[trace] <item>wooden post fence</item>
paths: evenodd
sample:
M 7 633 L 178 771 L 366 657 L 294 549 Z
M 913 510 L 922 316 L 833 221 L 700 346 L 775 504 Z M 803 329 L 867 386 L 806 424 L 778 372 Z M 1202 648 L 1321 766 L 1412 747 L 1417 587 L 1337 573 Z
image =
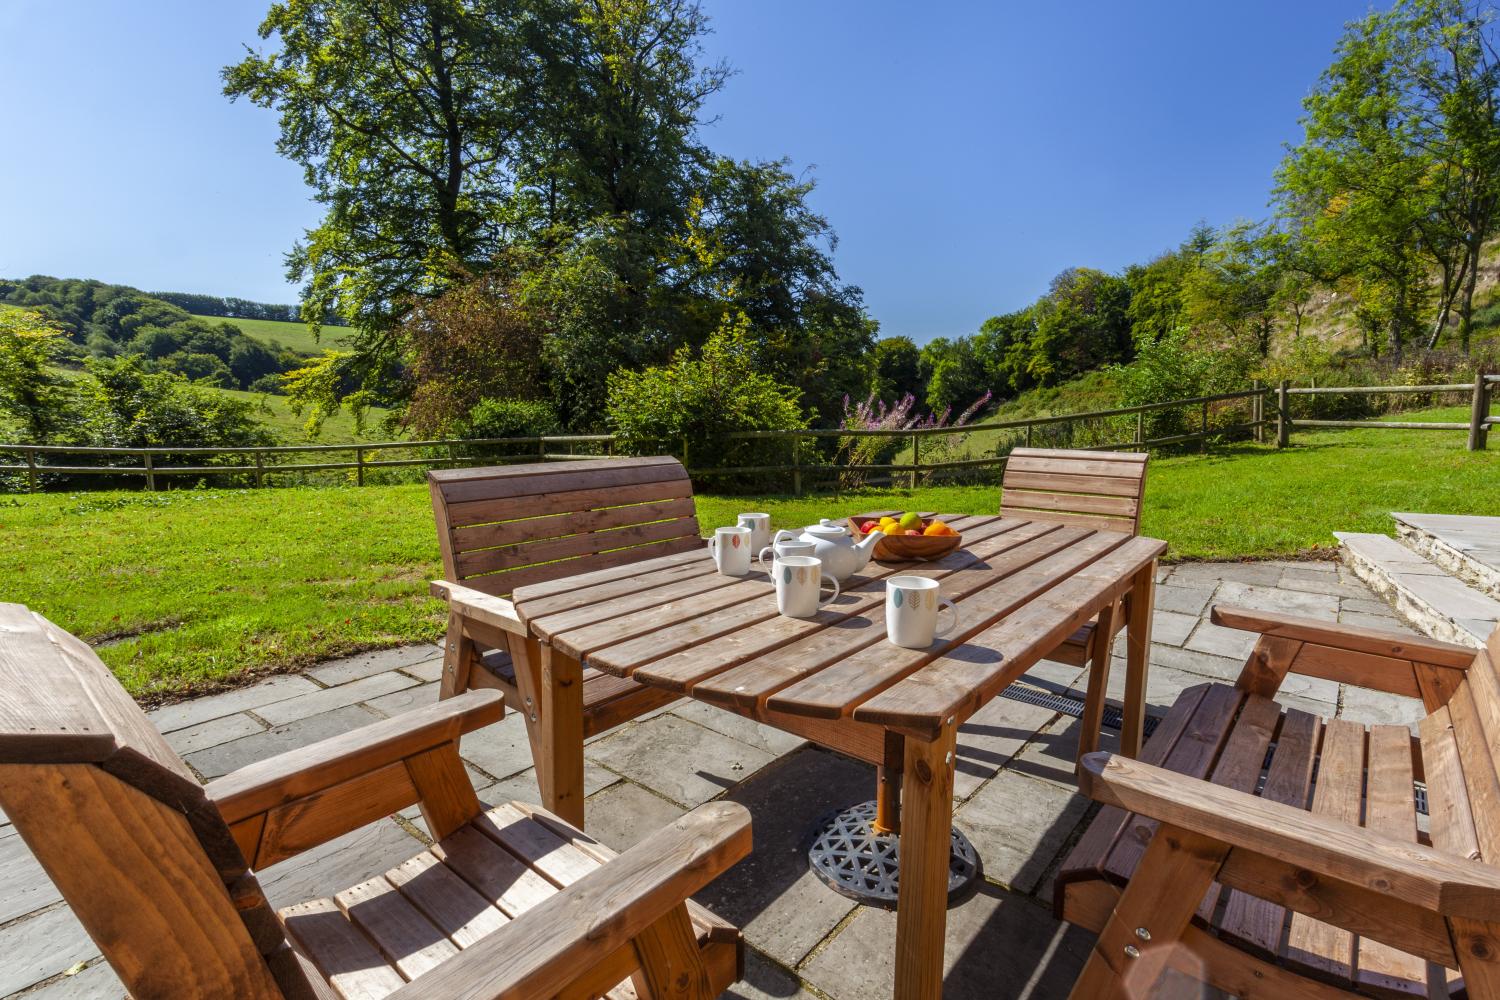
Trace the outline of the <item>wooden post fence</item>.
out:
M 1289 407 L 1289 381 L 1284 379 L 1279 382 L 1278 393 L 1277 441 L 1277 448 L 1284 448 L 1288 446 L 1291 427 Z
M 37 473 L 37 469 L 34 450 L 28 449 L 24 452 L 28 468 L 28 480 L 29 492 L 33 493 L 37 492 L 38 478 Z
M 1485 450 L 1487 443 L 1487 421 L 1489 416 L 1490 384 L 1487 379 L 1487 372 L 1481 367 L 1476 370 L 1471 406 L 1471 414 L 1467 446 L 1470 451 Z
M 1264 402 L 1263 386 L 1259 380 L 1253 380 L 1252 389 L 1255 394 L 1251 398 L 1251 421 L 1255 425 L 1253 433 L 1256 444 L 1264 444 L 1265 439 L 1263 422 Z
M 149 492 L 156 492 L 156 480 L 154 471 L 152 454 L 149 451 L 143 454 L 143 462 L 145 473 L 146 487 Z

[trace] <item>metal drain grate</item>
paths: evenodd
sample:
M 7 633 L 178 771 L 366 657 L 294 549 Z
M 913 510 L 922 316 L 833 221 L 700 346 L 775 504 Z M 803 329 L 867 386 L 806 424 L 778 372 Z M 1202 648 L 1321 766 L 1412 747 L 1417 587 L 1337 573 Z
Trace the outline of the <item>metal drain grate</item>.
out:
M 1078 718 L 1083 714 L 1084 704 L 1082 700 L 1061 695 L 1019 684 L 1012 684 L 1002 692 L 1002 697 L 1045 708 Z M 1106 703 L 1103 713 L 1102 726 L 1119 731 L 1122 727 L 1122 713 L 1118 707 Z M 1143 735 L 1147 739 L 1152 735 L 1160 721 L 1158 717 L 1146 714 Z

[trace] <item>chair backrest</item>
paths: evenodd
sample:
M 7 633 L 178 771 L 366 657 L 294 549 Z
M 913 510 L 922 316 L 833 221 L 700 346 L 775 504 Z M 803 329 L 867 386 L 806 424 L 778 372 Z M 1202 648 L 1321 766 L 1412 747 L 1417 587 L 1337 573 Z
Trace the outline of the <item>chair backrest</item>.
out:
M 1010 454 L 1004 467 L 1000 514 L 1030 519 L 1053 521 L 1138 534 L 1148 457 L 1147 453 L 1135 453 L 1016 448 Z
M 497 596 L 508 595 L 514 588 L 702 547 L 690 480 L 681 464 L 670 456 L 431 471 L 428 476 L 446 579 Z
M 1495 794 L 1500 782 L 1500 683 L 1500 630 L 1495 629 L 1466 672 L 1417 667 L 1418 680 L 1428 707 L 1439 706 L 1420 725 L 1432 841 L 1438 849 L 1500 865 L 1500 798 Z
M 199 783 L 89 646 L 20 604 L 0 604 L 0 804 L 133 996 L 284 996 L 267 958 L 285 950 L 284 936 L 229 830 Z

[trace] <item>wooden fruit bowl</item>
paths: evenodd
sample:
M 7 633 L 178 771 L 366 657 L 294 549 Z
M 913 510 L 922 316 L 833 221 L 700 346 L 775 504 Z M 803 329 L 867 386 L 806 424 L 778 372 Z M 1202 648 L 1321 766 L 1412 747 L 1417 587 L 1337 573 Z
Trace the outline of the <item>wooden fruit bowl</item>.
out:
M 944 557 L 957 549 L 963 540 L 961 534 L 946 535 L 883 535 L 874 547 L 873 557 L 879 561 L 910 562 L 933 561 Z M 854 517 L 849 519 L 851 528 L 858 532 L 858 537 L 863 538 L 865 524 L 878 522 L 879 518 L 867 517 Z M 924 519 L 921 526 L 925 529 L 929 521 Z

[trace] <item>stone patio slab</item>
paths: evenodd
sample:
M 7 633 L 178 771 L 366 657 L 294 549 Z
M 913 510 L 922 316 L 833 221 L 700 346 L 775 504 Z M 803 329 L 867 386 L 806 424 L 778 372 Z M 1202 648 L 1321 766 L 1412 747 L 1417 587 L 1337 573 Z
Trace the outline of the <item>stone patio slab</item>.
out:
M 100 955 L 99 950 L 69 909 L 63 905 L 19 920 L 0 928 L 0 996 L 5 996 L 65 972 L 75 965 Z
M 955 823 L 966 834 L 983 861 L 983 877 L 1024 895 L 1035 891 L 1089 808 L 1089 799 L 1051 781 L 1036 780 L 1009 770 L 1002 772 L 956 812 Z
M 165 738 L 174 751 L 180 755 L 185 755 L 264 731 L 269 727 L 244 712 L 201 723 L 167 734 Z
M 306 677 L 298 675 L 279 675 L 244 688 L 178 702 L 147 713 L 154 725 L 164 734 L 216 718 L 254 709 L 299 695 L 320 690 L 320 686 Z
M 416 680 L 393 669 L 334 687 L 330 687 L 266 705 L 257 709 L 255 713 L 274 725 L 279 725 L 372 699 L 417 684 Z
M 395 669 L 409 668 L 423 662 L 436 660 L 441 665 L 442 647 L 430 644 L 418 644 L 368 652 L 333 660 L 307 671 L 307 675 L 324 685 L 335 686 L 376 674 Z
M 701 804 L 735 786 L 775 758 L 762 750 L 669 714 L 620 729 L 587 747 L 585 756 L 675 802 L 690 806 Z
M 207 780 L 218 777 L 251 763 L 343 733 L 378 720 L 379 716 L 357 705 L 351 705 L 274 728 L 186 755 L 184 759 Z

